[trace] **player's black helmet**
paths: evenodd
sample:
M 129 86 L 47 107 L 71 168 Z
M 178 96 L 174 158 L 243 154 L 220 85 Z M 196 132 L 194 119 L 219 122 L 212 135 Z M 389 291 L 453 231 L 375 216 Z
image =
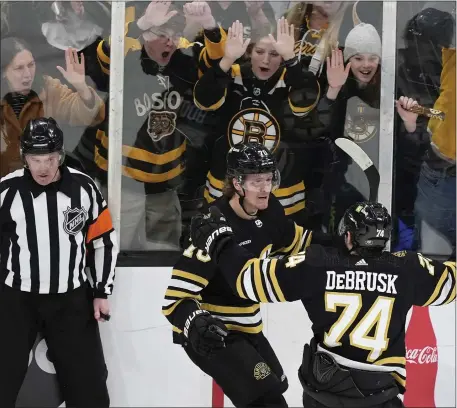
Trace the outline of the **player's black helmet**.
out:
M 253 142 L 246 143 L 241 143 L 236 145 L 230 149 L 227 155 L 227 168 L 226 173 L 228 177 L 236 177 L 241 178 L 246 175 L 252 174 L 273 173 L 273 189 L 277 188 L 280 183 L 280 174 L 277 168 L 277 163 L 275 158 L 268 148 L 259 143 Z
M 246 143 L 241 143 L 236 145 L 230 149 L 227 155 L 227 175 L 235 177 L 235 176 L 248 174 L 273 173 L 277 170 L 277 164 L 276 160 L 270 151 L 262 144 L 254 142 L 250 142 Z
M 374 202 L 361 202 L 353 205 L 347 210 L 340 222 L 338 230 L 339 235 L 343 236 L 346 232 L 350 232 L 352 237 L 352 242 L 355 248 L 359 247 L 364 248 L 384 248 L 391 235 L 391 217 L 388 211 L 382 204 Z
M 21 155 L 23 156 L 29 154 L 46 154 L 55 152 L 59 152 L 63 153 L 64 146 L 63 139 L 63 133 L 62 131 L 54 119 L 50 117 L 51 118 L 45 118 L 31 119 L 25 127 L 22 133 L 20 142 L 21 144 Z

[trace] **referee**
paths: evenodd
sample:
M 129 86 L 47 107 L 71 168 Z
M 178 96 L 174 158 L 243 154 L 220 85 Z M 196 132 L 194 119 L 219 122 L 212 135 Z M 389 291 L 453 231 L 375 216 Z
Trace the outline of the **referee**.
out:
M 43 334 L 48 346 L 50 358 L 54 363 L 58 380 L 67 407 L 109 407 L 109 397 L 106 383 L 107 372 L 97 323 L 108 319 L 110 307 L 106 297 L 112 293 L 115 267 L 118 251 L 117 241 L 107 204 L 92 179 L 85 174 L 64 165 L 63 133 L 53 118 L 40 118 L 29 121 L 21 137 L 21 154 L 25 168 L 11 173 L 0 180 L 0 408 L 13 408 L 27 371 L 30 351 L 39 331 Z M 93 290 L 89 284 L 86 272 L 92 276 Z

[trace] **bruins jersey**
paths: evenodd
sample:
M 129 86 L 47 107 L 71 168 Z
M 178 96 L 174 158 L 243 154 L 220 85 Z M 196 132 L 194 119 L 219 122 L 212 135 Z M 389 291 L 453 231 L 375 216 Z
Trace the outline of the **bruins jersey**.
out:
M 309 6 L 309 11 L 305 14 L 303 23 L 299 29 L 299 39 L 295 42 L 294 51 L 299 58 L 300 62 L 308 68 L 314 55 L 318 51 L 318 47 L 323 36 L 328 27 L 328 24 L 319 29 L 314 29 L 310 27 L 310 17 L 312 6 Z M 315 75 L 320 76 L 321 72 L 321 66 L 317 66 L 311 69 Z M 322 64 L 326 61 L 320 61 Z M 323 55 L 319 58 L 322 59 Z
M 306 117 L 315 107 L 319 99 L 320 88 L 313 74 L 303 72 L 299 64 L 288 67 L 282 67 L 268 80 L 262 81 L 253 76 L 251 64 L 235 64 L 227 74 L 218 65 L 210 68 L 199 80 L 194 89 L 194 99 L 197 106 L 206 111 L 216 111 L 220 114 L 221 126 L 215 137 L 211 142 L 211 155 L 205 193 L 206 201 L 211 202 L 221 196 L 226 169 L 226 155 L 230 148 L 239 143 L 246 142 L 258 142 L 263 144 L 275 154 L 278 160 L 281 173 L 281 186 L 275 193 L 285 210 L 286 215 L 293 215 L 305 209 L 305 183 L 303 173 L 303 148 L 294 133 L 294 117 Z
M 199 308 L 206 310 L 225 323 L 228 329 L 252 334 L 262 332 L 262 325 L 259 302 L 235 296 L 216 266 L 207 255 L 193 246 L 189 245 L 173 268 L 171 279 L 165 294 L 162 311 L 173 326 L 174 338 L 175 343 L 181 343 L 181 334 L 186 320 L 191 313 Z M 215 205 L 223 212 L 235 233 L 236 241 L 251 253 L 255 254 L 263 259 L 275 255 L 296 254 L 308 246 L 312 237 L 312 232 L 304 229 L 285 217 L 283 208 L 274 196 L 270 196 L 268 209 L 259 212 L 258 217 L 253 220 L 243 219 L 236 215 L 229 203 L 228 199 L 224 197 L 215 201 Z M 257 276 L 260 280 L 261 273 L 258 269 Z
M 391 254 L 387 252 L 376 258 L 365 258 L 318 245 L 311 245 L 304 252 L 278 260 L 253 258 L 251 254 L 235 244 L 228 244 L 219 256 L 218 265 L 228 283 L 237 295 L 244 299 L 259 302 L 281 302 L 301 299 L 308 313 L 319 350 L 329 352 L 341 366 L 365 370 L 391 372 L 403 391 L 406 385 L 405 354 L 405 323 L 407 314 L 412 305 L 425 306 L 440 306 L 452 302 L 456 295 L 456 262 L 440 262 L 429 259 L 418 253 L 403 251 Z
M 122 154 L 123 158 L 122 173 L 128 178 L 145 184 L 146 193 L 156 193 L 177 187 L 182 182 L 185 165 L 186 140 L 192 140 L 194 131 L 211 133 L 216 119 L 199 110 L 194 104 L 192 89 L 202 71 L 210 64 L 209 60 L 221 58 L 224 44 L 225 33 L 219 28 L 205 32 L 205 44 L 197 42 L 191 43 L 182 37 L 168 64 L 164 67 L 159 65 L 149 57 L 137 38 L 141 35 L 136 23 L 135 7 L 127 7 L 126 13 L 125 66 L 125 80 L 123 98 L 124 105 L 123 138 Z M 107 171 L 108 150 L 107 121 L 104 128 L 97 131 L 94 157 L 96 165 L 103 171 Z M 108 39 L 100 42 L 97 49 L 98 60 L 104 75 L 110 75 L 110 43 Z

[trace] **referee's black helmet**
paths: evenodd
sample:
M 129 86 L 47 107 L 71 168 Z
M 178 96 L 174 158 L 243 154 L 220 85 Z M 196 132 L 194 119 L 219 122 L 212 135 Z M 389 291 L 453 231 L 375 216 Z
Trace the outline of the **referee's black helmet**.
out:
M 29 121 L 23 130 L 20 142 L 21 156 L 23 157 L 28 154 L 38 155 L 41 154 L 47 154 L 55 152 L 64 153 L 63 132 L 52 117 L 47 118 L 41 117 L 43 118 L 32 119 Z

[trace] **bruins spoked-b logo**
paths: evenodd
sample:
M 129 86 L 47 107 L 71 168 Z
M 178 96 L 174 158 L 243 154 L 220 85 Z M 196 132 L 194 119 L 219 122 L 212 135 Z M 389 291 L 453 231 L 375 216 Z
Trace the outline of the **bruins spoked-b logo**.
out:
M 64 220 L 63 227 L 65 232 L 70 235 L 75 235 L 79 233 L 83 229 L 88 216 L 87 212 L 84 207 L 80 208 L 73 208 L 67 207 L 67 209 L 64 213 Z
M 254 376 L 256 380 L 261 380 L 265 379 L 269 374 L 270 376 L 271 371 L 270 367 L 265 363 L 264 362 L 260 362 L 258 363 L 257 363 L 254 369 Z
M 373 118 L 373 114 L 374 108 L 370 107 L 363 102 L 357 103 L 356 112 L 349 113 L 349 108 L 346 116 L 345 129 L 347 135 L 357 143 L 361 143 L 366 142 L 373 138 L 377 134 L 378 128 Z
M 280 128 L 276 119 L 266 110 L 258 108 L 248 108 L 239 112 L 233 117 L 228 126 L 228 136 L 230 147 L 232 147 L 240 143 L 254 142 L 261 143 L 271 151 L 273 152 L 278 147 L 280 140 Z
M 159 111 L 150 111 L 148 119 L 148 126 L 147 131 L 149 135 L 154 142 L 160 141 L 161 139 L 174 133 L 176 126 L 176 118 L 177 116 L 175 112 L 165 111 L 157 112 Z

